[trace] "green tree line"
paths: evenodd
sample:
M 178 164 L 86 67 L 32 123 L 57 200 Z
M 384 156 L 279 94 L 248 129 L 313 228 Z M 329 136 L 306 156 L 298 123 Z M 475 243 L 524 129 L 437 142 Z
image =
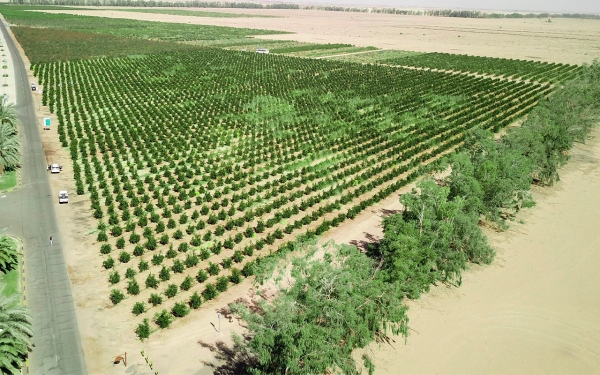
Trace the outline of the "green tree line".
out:
M 430 179 L 422 180 L 412 192 L 402 195 L 403 212 L 383 219 L 384 239 L 365 254 L 350 246 L 333 246 L 326 249 L 323 259 L 313 257 L 311 253 L 293 261 L 290 276 L 279 276 L 281 292 L 272 302 L 263 301 L 253 309 L 240 305 L 233 305 L 233 310 L 248 323 L 249 339 L 235 337 L 236 347 L 248 360 L 247 372 L 253 374 L 298 374 L 334 372 L 354 374 L 358 367 L 351 355 L 353 349 L 364 347 L 374 340 L 384 342 L 399 334 L 407 336 L 408 318 L 402 302 L 404 298 L 417 298 L 438 282 L 461 284 L 461 273 L 469 263 L 490 263 L 495 255 L 479 225 L 480 220 L 499 223 L 500 227 L 520 209 L 534 204 L 529 193 L 530 184 L 550 185 L 559 180 L 558 169 L 568 161 L 568 151 L 575 142 L 583 142 L 593 125 L 597 122 L 600 104 L 600 64 L 597 60 L 591 66 L 585 66 L 579 78 L 569 82 L 537 106 L 520 127 L 514 128 L 497 141 L 491 132 L 476 130 L 466 136 L 463 149 L 448 158 L 452 171 L 448 177 L 437 183 Z M 254 272 L 261 282 L 272 275 L 280 257 L 292 250 L 298 250 L 299 244 L 283 246 L 277 256 L 257 260 Z M 363 355 L 364 366 L 370 374 L 374 371 L 373 362 Z M 289 275 L 284 269 L 279 275 Z

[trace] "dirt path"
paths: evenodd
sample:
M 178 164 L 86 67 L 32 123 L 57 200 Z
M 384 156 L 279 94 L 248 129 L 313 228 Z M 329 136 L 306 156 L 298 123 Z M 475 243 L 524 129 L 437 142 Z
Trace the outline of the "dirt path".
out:
M 398 337 L 393 346 L 372 344 L 369 349 L 377 367 L 377 374 L 600 374 L 600 274 L 596 271 L 600 265 L 600 233 L 598 229 L 600 206 L 600 129 L 596 129 L 588 145 L 577 145 L 572 153 L 572 160 L 561 172 L 562 181 L 552 188 L 535 188 L 534 193 L 538 206 L 523 213 L 520 218 L 525 224 L 513 223 L 508 233 L 488 233 L 492 245 L 497 249 L 497 258 L 491 266 L 475 266 L 465 273 L 461 288 L 437 287 L 418 301 L 409 302 L 410 335 L 406 344 Z M 380 228 L 369 229 L 368 222 L 375 223 L 373 218 L 365 221 L 363 235 L 339 234 L 330 236 L 339 241 L 356 242 L 369 241 L 381 234 Z

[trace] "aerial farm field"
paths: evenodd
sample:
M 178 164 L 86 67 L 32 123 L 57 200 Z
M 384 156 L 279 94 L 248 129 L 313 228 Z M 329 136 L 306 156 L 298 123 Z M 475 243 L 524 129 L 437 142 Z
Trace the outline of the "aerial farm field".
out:
M 2 7 L 0 13 L 13 25 L 12 30 L 28 58 L 34 78 L 44 90 L 39 96 L 40 116 L 49 115 L 58 123 L 56 134 L 42 134 L 47 155 L 63 158 L 73 176 L 59 181 L 77 194 L 69 205 L 59 207 L 58 214 L 65 223 L 66 254 L 89 373 L 126 373 L 126 369 L 107 365 L 114 353 L 129 351 L 134 374 L 151 373 L 140 353 L 142 346 L 160 373 L 210 373 L 216 341 L 231 345 L 230 332 L 243 332 L 234 317 L 217 322 L 216 311 L 227 312 L 227 304 L 242 298 L 255 298 L 251 280 L 257 266 L 272 254 L 294 249 L 296 237 L 308 234 L 335 238 L 338 233 L 348 233 L 365 217 L 430 171 L 439 159 L 459 147 L 470 129 L 481 128 L 498 132 L 519 122 L 544 98 L 552 94 L 558 85 L 580 74 L 580 63 L 588 60 L 584 47 L 565 58 L 510 59 L 447 54 L 445 48 L 408 51 L 373 51 L 381 47 L 374 39 L 362 44 L 330 36 L 324 29 L 311 31 L 322 36 L 301 39 L 276 23 L 282 19 L 257 16 L 292 17 L 290 11 L 247 12 L 254 17 L 233 17 L 240 10 L 229 10 L 224 17 L 186 16 L 187 11 L 166 12 L 173 23 L 144 21 L 165 14 L 157 9 L 143 13 L 85 10 L 85 14 L 119 17 L 112 19 L 61 14 L 62 10 L 45 10 L 54 14 Z M 283 40 L 263 42 L 273 53 L 240 52 L 274 35 Z M 589 36 L 586 22 L 580 37 L 592 39 L 591 54 L 598 48 L 599 37 Z M 232 20 L 247 23 L 244 29 L 220 27 Z M 387 21 L 390 15 L 367 15 Z M 266 298 L 275 291 L 266 287 Z M 195 25 L 183 24 L 193 17 Z M 198 25 L 206 20 L 214 26 Z

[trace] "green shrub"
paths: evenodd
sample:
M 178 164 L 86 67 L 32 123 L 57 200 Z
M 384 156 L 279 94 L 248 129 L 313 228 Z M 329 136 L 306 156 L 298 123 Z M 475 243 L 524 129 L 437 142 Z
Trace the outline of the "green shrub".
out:
M 113 304 L 116 305 L 122 301 L 125 297 L 124 295 L 121 291 L 113 288 L 110 294 L 110 299 Z
M 209 265 L 207 270 L 210 275 L 218 275 L 220 271 L 220 268 L 218 264 L 217 263 L 209 262 Z
M 190 289 L 193 284 L 193 280 L 194 280 L 191 276 L 187 275 L 180 285 L 180 289 L 184 291 L 186 291 Z
M 159 273 L 159 277 L 162 281 L 166 281 L 170 280 L 170 276 L 171 277 L 169 268 L 163 266 L 160 272 Z
M 208 279 L 208 275 L 206 271 L 202 269 L 200 269 L 197 274 L 196 276 L 196 280 L 200 283 L 202 283 Z
M 178 259 L 176 259 L 173 264 L 172 269 L 174 273 L 183 273 L 183 272 L 185 269 L 185 267 L 182 261 Z
M 135 279 L 132 279 L 132 280 L 128 282 L 127 292 L 131 295 L 138 295 L 140 291 L 140 289 L 139 285 Z
M 194 309 L 198 309 L 201 305 L 202 304 L 202 300 L 200 296 L 196 293 L 198 292 L 194 292 L 194 293 L 190 298 L 189 302 L 189 306 Z
M 141 260 L 140 259 L 138 266 L 139 272 L 145 272 L 143 271 L 149 270 L 149 265 L 147 261 Z
M 174 297 L 177 293 L 178 292 L 178 288 L 177 285 L 173 284 L 169 284 L 164 293 L 166 297 L 170 298 Z
M 214 299 L 218 294 L 218 292 L 216 288 L 213 284 L 209 283 L 207 283 L 205 289 L 202 293 L 202 297 L 207 301 Z
M 161 312 L 156 314 L 154 318 L 156 324 L 162 329 L 168 328 L 174 319 L 172 315 L 168 313 L 169 312 L 165 309 L 164 308 Z
M 119 261 L 122 263 L 127 263 L 131 260 L 131 256 L 128 252 L 124 251 L 122 251 L 119 256 Z
M 136 271 L 135 270 L 131 268 L 127 268 L 125 275 L 126 278 L 131 279 L 136 275 Z
M 216 288 L 219 292 L 223 292 L 227 290 L 228 289 L 229 281 L 228 277 L 224 276 L 220 276 L 222 277 L 218 277 L 216 283 Z
M 103 262 L 103 267 L 106 269 L 110 269 L 114 267 L 114 263 L 115 263 L 114 259 L 110 256 Z
M 101 254 L 109 254 L 112 250 L 111 245 L 106 243 L 104 245 L 103 243 L 100 250 Z
M 182 302 L 177 302 L 179 303 L 175 303 L 175 304 L 171 310 L 172 315 L 176 317 L 183 317 L 189 314 L 190 310 L 190 309 L 186 304 Z
M 118 271 L 114 270 L 114 271 L 110 273 L 109 277 L 109 281 L 111 285 L 118 284 L 116 283 L 120 282 L 120 275 Z
M 141 323 L 137 326 L 136 331 L 135 331 L 139 339 L 142 340 L 148 338 L 150 334 L 150 329 L 149 322 L 147 318 L 145 318 L 142 323 Z
M 133 307 L 132 309 L 132 313 L 137 316 L 145 312 L 146 310 L 146 306 L 144 302 L 136 302 Z
M 159 283 L 158 279 L 151 273 L 147 276 L 145 283 L 146 287 L 148 288 L 152 288 L 156 289 L 158 287 Z
M 161 296 L 159 294 L 153 293 L 152 293 L 149 298 L 148 302 L 154 306 L 156 306 L 162 304 L 163 300 Z
M 242 273 L 240 270 L 236 268 L 232 268 L 230 277 L 229 278 L 230 281 L 234 284 L 239 284 L 242 280 Z

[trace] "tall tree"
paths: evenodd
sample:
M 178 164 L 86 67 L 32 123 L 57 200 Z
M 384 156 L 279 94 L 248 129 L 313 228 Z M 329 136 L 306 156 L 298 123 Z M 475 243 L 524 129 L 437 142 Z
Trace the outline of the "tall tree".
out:
M 26 308 L 18 303 L 19 295 L 14 295 L 8 298 L 3 294 L 5 285 L 0 285 L 0 373 L 16 375 L 21 373 L 20 367 L 27 354 L 31 349 L 33 344 L 32 339 L 33 334 L 32 327 L 32 320 Z
M 7 99 L 3 97 L 0 101 L 0 124 L 7 124 L 12 128 L 15 133 L 18 132 L 18 122 L 16 113 L 15 108 L 13 103 L 9 103 Z
M 2 236 L 0 239 L 0 272 L 6 272 L 12 269 L 16 266 L 18 260 L 17 247 L 14 241 L 10 237 L 6 236 Z
M 428 291 L 431 284 L 440 281 L 461 281 L 461 273 L 468 261 L 489 263 L 493 259 L 494 253 L 478 226 L 478 213 L 466 211 L 467 201 L 461 197 L 449 200 L 450 188 L 437 186 L 432 180 L 424 180 L 416 184 L 418 188 L 407 194 L 402 195 L 400 200 L 405 210 L 400 214 L 388 216 L 383 221 L 384 237 L 379 246 L 378 251 L 382 259 L 388 281 L 399 285 L 403 293 L 412 298 L 418 298 L 423 291 Z
M 288 288 L 284 288 L 272 303 L 263 302 L 258 310 L 251 311 L 243 306 L 234 305 L 233 309 L 247 321 L 252 337 L 246 348 L 255 360 L 247 367 L 251 374 L 309 374 L 326 373 L 330 370 L 336 373 L 356 374 L 355 362 L 351 355 L 354 348 L 366 347 L 374 338 L 386 339 L 388 332 L 407 335 L 406 306 L 402 306 L 402 296 L 396 285 L 385 283 L 382 279 L 376 263 L 352 246 L 340 246 L 329 250 L 321 260 L 296 259 L 291 274 L 294 281 Z
M 20 142 L 18 137 L 11 125 L 7 124 L 0 124 L 0 175 L 6 170 L 14 169 L 19 165 L 20 159 Z

